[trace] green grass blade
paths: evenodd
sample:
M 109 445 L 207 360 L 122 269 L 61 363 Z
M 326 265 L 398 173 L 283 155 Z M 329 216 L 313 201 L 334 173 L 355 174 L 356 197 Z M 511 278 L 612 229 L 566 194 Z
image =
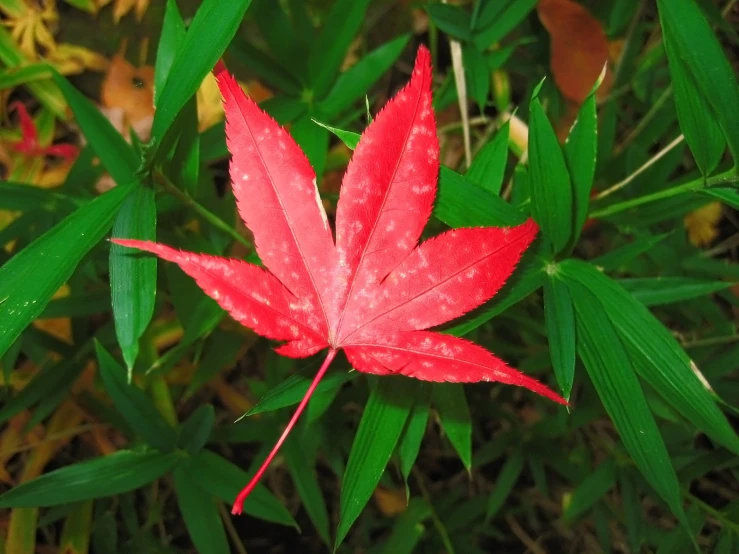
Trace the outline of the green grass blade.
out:
M 0 508 L 31 507 L 47 507 L 91 499 L 108 497 L 137 489 L 159 478 L 172 469 L 181 461 L 182 455 L 175 453 L 166 454 L 152 451 L 138 451 L 122 450 L 112 454 L 52 471 L 26 483 L 21 484 L 0 496 Z
M 683 510 L 679 484 L 667 450 L 626 351 L 598 296 L 577 282 L 568 281 L 577 316 L 577 349 L 592 382 L 626 449 L 647 481 L 667 504 L 682 523 L 687 520 Z
M 372 392 L 367 403 L 354 439 L 342 482 L 339 521 L 335 545 L 335 549 L 342 543 L 352 525 L 361 513 L 376 487 L 395 448 L 412 407 L 413 393 L 418 384 L 416 381 L 402 377 L 383 377 Z
M 502 187 L 508 155 L 508 146 L 510 127 L 510 123 L 506 122 L 495 135 L 492 140 L 485 144 L 473 160 L 465 175 L 467 179 L 494 195 L 499 196 Z
M 216 0 L 205 0 L 198 9 L 190 24 L 185 37 L 176 54 L 159 97 L 151 133 L 154 149 L 161 143 L 165 135 L 188 100 L 196 93 L 204 78 L 213 68 L 233 38 L 242 20 L 251 0 L 234 0 L 227 2 Z
M 360 59 L 357 63 L 343 73 L 339 75 L 329 94 L 320 102 L 321 113 L 325 113 L 327 118 L 334 118 L 350 107 L 358 100 L 362 99 L 376 81 L 387 72 L 403 51 L 409 40 L 409 35 L 403 35 L 393 40 L 389 41 Z
M 97 340 L 95 345 L 102 381 L 117 410 L 138 437 L 157 450 L 168 452 L 173 451 L 177 444 L 177 433 L 161 416 L 153 402 L 146 393 L 134 385 L 127 382 L 125 371 Z
M 188 470 L 195 483 L 207 492 L 230 505 L 236 497 L 238 493 L 249 481 L 249 474 L 220 456 L 208 450 L 202 450 L 192 458 Z M 263 485 L 257 485 L 244 503 L 244 512 L 254 517 L 267 521 L 300 529 L 289 512 L 278 499 L 273 496 Z
M 545 319 L 551 360 L 557 382 L 564 398 L 569 399 L 574 380 L 576 353 L 576 338 L 574 310 L 568 287 L 555 276 L 550 275 L 544 281 L 544 303 Z
M 570 177 L 561 148 L 551 125 L 538 98 L 534 98 L 531 103 L 529 142 L 529 182 L 531 190 L 531 201 L 532 215 L 540 226 L 543 234 L 550 239 L 556 253 L 564 249 L 572 235 L 573 223 L 572 213 L 573 209 L 572 191 Z
M 197 485 L 195 477 L 182 468 L 177 468 L 173 473 L 173 482 L 178 504 L 186 527 L 194 545 L 199 552 L 211 554 L 227 554 L 231 552 L 223 524 L 213 497 Z
M 711 281 L 682 277 L 658 277 L 654 278 L 638 278 L 622 279 L 616 282 L 628 291 L 645 306 L 654 306 L 683 301 L 707 295 L 730 287 L 734 283 L 721 281 Z
M 116 187 L 75 211 L 50 230 L 17 254 L 0 268 L 0 302 L 2 306 L 0 313 L 0 355 L 3 355 L 29 323 L 39 315 L 54 294 L 69 278 L 80 261 L 107 233 L 120 206 L 135 187 L 135 183 Z
M 687 74 L 691 75 L 697 88 L 710 105 L 733 155 L 735 164 L 739 164 L 739 127 L 736 123 L 736 115 L 739 111 L 739 88 L 735 74 L 724 53 L 721 46 L 700 9 L 693 0 L 658 0 L 657 4 L 665 42 L 672 56 L 682 61 Z M 674 65 L 670 65 L 673 72 Z
M 471 472 L 472 456 L 472 424 L 470 412 L 463 385 L 450 383 L 434 383 L 432 387 L 432 402 L 439 416 L 442 428 L 459 456 L 467 471 Z
M 690 359 L 667 328 L 654 317 L 651 312 L 616 282 L 604 275 L 591 265 L 575 260 L 569 260 L 559 265 L 568 287 L 573 280 L 589 290 L 591 294 L 597 296 L 628 350 L 638 372 L 675 410 L 714 440 L 734 452 L 739 454 L 739 439 L 720 410 L 714 398 L 693 371 Z
M 130 373 L 133 367 L 139 351 L 139 340 L 150 322 L 154 312 L 156 289 L 157 262 L 155 257 L 143 255 L 129 248 L 112 244 L 109 259 L 110 280 L 112 304 L 117 338 L 122 351 L 124 360 Z M 112 237 L 117 238 L 147 240 L 152 241 L 156 240 L 156 209 L 154 188 L 140 184 L 123 203 L 113 224 Z

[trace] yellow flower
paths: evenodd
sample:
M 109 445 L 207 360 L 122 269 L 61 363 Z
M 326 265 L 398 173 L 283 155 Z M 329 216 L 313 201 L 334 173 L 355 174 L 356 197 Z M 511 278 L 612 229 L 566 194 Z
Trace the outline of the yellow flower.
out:
M 116 24 L 126 15 L 131 11 L 135 9 L 136 20 L 141 21 L 147 9 L 148 9 L 150 0 L 98 0 L 98 5 L 102 7 L 109 4 L 113 1 L 114 2 L 113 13 L 114 20 Z
M 39 58 L 38 45 L 52 52 L 57 47 L 49 26 L 55 25 L 59 19 L 55 0 L 3 0 L 0 4 L 0 11 L 8 18 L 2 24 L 10 28 L 12 36 L 23 53 L 30 58 L 35 59 Z
M 722 206 L 720 202 L 713 202 L 705 206 L 688 214 L 684 218 L 684 222 L 690 243 L 698 247 L 705 246 L 711 243 L 718 235 L 718 231 L 717 227 L 722 215 Z

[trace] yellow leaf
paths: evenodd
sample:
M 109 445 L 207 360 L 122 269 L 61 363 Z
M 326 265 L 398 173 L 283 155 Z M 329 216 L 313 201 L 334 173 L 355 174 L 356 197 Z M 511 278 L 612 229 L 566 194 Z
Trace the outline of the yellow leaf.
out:
M 57 48 L 49 26 L 55 26 L 58 21 L 58 14 L 55 0 L 26 0 L 22 2 L 11 2 L 6 5 L 4 1 L 0 3 L 0 9 L 7 17 L 3 24 L 11 29 L 11 34 L 23 53 L 34 60 L 39 57 L 38 46 L 42 47 L 50 52 Z
M 377 506 L 381 513 L 387 517 L 393 517 L 405 511 L 407 507 L 407 501 L 405 492 L 400 490 L 389 489 L 379 486 L 374 490 L 374 499 Z
M 722 216 L 722 206 L 720 202 L 712 202 L 705 206 L 688 214 L 684 218 L 684 222 L 690 243 L 698 247 L 706 246 L 718 237 L 718 224 Z
M 606 35 L 600 22 L 581 5 L 571 0 L 539 0 L 537 10 L 540 21 L 547 30 L 551 38 L 550 65 L 555 82 L 565 98 L 579 105 L 585 100 L 602 71 L 609 58 L 609 46 Z M 609 71 L 599 90 L 599 96 L 606 94 L 610 87 L 611 76 Z
M 56 49 L 48 55 L 48 61 L 61 73 L 65 75 L 77 74 L 86 70 L 105 71 L 109 65 L 109 61 L 103 56 L 93 51 L 83 47 L 65 43 L 57 45 Z

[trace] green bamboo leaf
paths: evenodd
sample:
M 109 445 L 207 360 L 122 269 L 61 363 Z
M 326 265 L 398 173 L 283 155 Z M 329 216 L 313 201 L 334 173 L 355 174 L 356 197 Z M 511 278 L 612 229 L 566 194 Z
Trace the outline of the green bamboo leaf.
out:
M 702 97 L 710 104 L 715 118 L 718 122 L 734 158 L 735 164 L 739 162 L 739 128 L 736 124 L 735 114 L 739 113 L 739 88 L 735 74 L 724 53 L 718 40 L 712 31 L 703 14 L 693 0 L 658 0 L 657 4 L 666 47 L 678 59 L 682 62 L 686 73 L 691 76 Z M 675 65 L 670 66 L 672 72 Z
M 277 62 L 272 58 L 237 35 L 229 51 L 236 60 L 246 66 L 258 76 L 260 80 L 272 88 L 294 97 L 301 94 L 301 84 Z M 300 102 L 304 107 L 304 103 Z
M 429 505 L 424 499 L 418 498 L 412 498 L 405 511 L 397 518 L 390 536 L 384 544 L 381 552 L 384 554 L 411 554 L 426 531 L 422 523 L 432 515 L 432 511 Z
M 32 63 L 18 67 L 10 67 L 0 70 L 0 90 L 12 88 L 22 85 L 46 79 L 50 79 L 52 74 L 49 64 L 41 62 L 42 63 Z
M 386 73 L 404 50 L 409 40 L 409 35 L 403 35 L 386 43 L 369 53 L 346 71 L 339 75 L 333 87 L 325 99 L 320 102 L 321 110 L 329 118 L 336 117 L 364 96 L 370 88 L 380 77 Z
M 303 398 L 309 387 L 316 369 L 315 365 L 292 375 L 288 378 L 265 394 L 244 416 L 249 416 L 272 411 L 298 404 Z M 345 383 L 356 377 L 356 372 L 334 371 L 326 375 L 317 386 L 314 395 L 329 390 L 340 387 Z
M 155 304 L 157 263 L 155 257 L 142 255 L 128 248 L 114 244 L 111 245 L 109 261 L 112 304 L 117 338 L 122 351 L 124 360 L 130 373 L 138 355 L 140 339 L 152 318 Z M 123 203 L 113 224 L 112 234 L 114 238 L 134 239 L 156 241 L 156 209 L 154 188 L 140 184 Z
M 665 40 L 665 47 L 667 54 L 673 88 L 674 101 L 681 130 L 699 168 L 703 175 L 707 176 L 715 170 L 723 155 L 726 145 L 722 131 L 715 117 L 708 101 L 697 87 L 693 77 L 687 70 L 678 53 L 672 48 L 672 44 L 666 33 Z
M 154 78 L 154 104 L 158 105 L 161 94 L 177 53 L 184 41 L 186 34 L 186 28 L 178 7 L 176 0 L 167 0 L 161 35 L 157 51 Z
M 159 96 L 151 132 L 152 141 L 154 152 L 186 103 L 196 92 L 207 73 L 211 71 L 236 33 L 251 0 L 235 0 L 225 3 L 218 0 L 204 0 L 198 9 L 190 24 L 185 37 L 177 52 L 169 70 L 167 78 Z M 203 41 L 203 37 L 208 37 L 208 41 Z
M 468 41 L 471 37 L 470 27 L 471 27 L 470 17 L 466 11 L 459 7 L 440 3 L 426 4 L 424 7 L 432 22 L 442 31 L 457 39 L 464 41 Z
M 531 190 L 531 208 L 533 217 L 540 226 L 544 235 L 550 239 L 556 253 L 565 248 L 572 234 L 573 225 L 572 214 L 573 198 L 570 177 L 558 140 L 538 98 L 534 98 L 531 103 L 529 142 L 529 182 Z
M 470 181 L 498 197 L 502 187 L 508 154 L 508 147 L 510 124 L 508 120 L 498 131 L 490 142 L 485 144 L 481 150 L 474 158 L 464 177 Z
M 328 131 L 323 127 L 314 123 L 309 115 L 305 114 L 296 120 L 291 127 L 290 132 L 293 138 L 304 152 L 315 172 L 319 180 L 323 174 L 326 162 L 326 157 L 328 153 Z
M 574 490 L 565 508 L 563 515 L 564 522 L 571 523 L 576 521 L 595 505 L 615 485 L 616 479 L 616 469 L 614 459 L 608 458 L 597 467 L 593 472 L 588 474 Z
M 109 455 L 58 469 L 16 487 L 0 496 L 0 508 L 35 507 L 46 507 L 115 495 L 137 489 L 157 479 L 175 467 L 182 459 L 182 455 L 177 453 L 163 453 L 152 451 L 141 451 L 121 450 Z
M 317 446 L 311 431 L 307 429 L 307 432 L 295 433 L 286 441 L 282 447 L 287 467 L 305 509 L 319 536 L 326 546 L 330 546 L 330 530 L 329 517 L 324 498 L 316 475 L 315 466 Z
M 99 342 L 95 341 L 95 347 L 99 365 L 101 378 L 117 410 L 134 432 L 138 436 L 151 446 L 163 452 L 171 452 L 177 447 L 177 435 L 174 429 L 168 425 L 159 413 L 152 400 L 141 390 L 134 385 L 127 382 L 125 371 Z
M 107 233 L 120 206 L 136 185 L 132 184 L 116 187 L 75 211 L 50 230 L 17 254 L 0 268 L 0 329 L 4 330 L 0 336 L 0 355 L 4 354 L 30 322 L 40 314 L 53 295 L 69 278 L 80 261 Z
M 34 209 L 41 209 L 51 212 L 69 212 L 85 203 L 73 197 L 34 185 L 22 183 L 0 182 L 0 208 L 8 210 L 26 211 Z
M 722 202 L 728 206 L 735 209 L 739 209 L 739 189 L 735 187 L 730 188 L 728 187 L 717 187 L 702 191 L 703 194 L 710 196 Z
M 440 171 L 439 188 L 436 204 L 433 213 L 441 221 L 453 228 L 462 227 L 491 226 L 514 226 L 522 223 L 527 219 L 524 215 L 497 195 L 491 193 L 475 184 L 465 177 L 443 166 Z
M 682 505 L 679 483 L 663 440 L 648 406 L 647 402 L 626 351 L 609 317 L 610 311 L 603 306 L 597 296 L 578 282 L 568 281 L 577 316 L 577 349 L 592 382 L 626 449 L 647 481 L 667 504 L 682 523 L 687 521 Z
M 486 519 L 491 519 L 499 512 L 519 478 L 523 470 L 525 463 L 525 457 L 521 451 L 517 450 L 507 459 L 500 472 L 497 479 L 492 493 L 488 500 Z
M 173 482 L 179 508 L 194 546 L 200 553 L 217 554 L 227 554 L 231 552 L 223 524 L 213 497 L 196 484 L 196 478 L 189 471 L 178 467 L 173 473 Z
M 485 50 L 494 43 L 499 41 L 520 23 L 534 8 L 539 0 L 507 0 L 496 2 L 487 2 L 481 10 L 474 34 L 474 42 L 480 50 Z
M 465 44 L 463 47 L 463 53 L 464 69 L 467 86 L 468 94 L 476 103 L 481 113 L 484 113 L 484 109 L 488 99 L 490 91 L 490 71 L 487 59 L 473 44 Z
M 197 408 L 180 427 L 179 434 L 178 446 L 190 454 L 195 455 L 202 450 L 209 439 L 215 422 L 215 411 L 212 405 L 206 404 Z
M 233 502 L 239 492 L 250 479 L 249 474 L 220 456 L 208 450 L 202 450 L 189 461 L 188 472 L 193 477 L 193 482 L 210 494 L 229 504 Z M 267 521 L 300 529 L 294 519 L 280 501 L 276 498 L 262 485 L 257 485 L 244 503 L 244 512 L 254 517 Z
M 432 396 L 433 404 L 439 416 L 442 428 L 455 449 L 468 472 L 471 470 L 472 458 L 472 447 L 471 443 L 472 433 L 472 422 L 463 384 L 441 383 L 434 383 L 432 387 Z
M 74 114 L 76 122 L 105 168 L 118 185 L 125 185 L 134 180 L 139 161 L 137 154 L 108 120 L 80 91 L 70 84 L 68 80 L 55 71 L 53 76 L 55 82 L 64 95 Z
M 395 448 L 411 409 L 415 389 L 418 385 L 417 381 L 401 377 L 383 377 L 370 395 L 353 442 L 342 483 L 339 517 L 335 548 L 340 545 L 354 522 L 360 514 L 376 487 Z
M 592 265 L 607 271 L 622 271 L 626 269 L 629 263 L 643 253 L 648 251 L 669 236 L 670 232 L 657 235 L 650 235 L 637 238 L 618 248 L 591 260 Z
M 573 208 L 573 232 L 570 242 L 571 247 L 576 244 L 583 226 L 587 218 L 591 191 L 595 174 L 597 155 L 597 120 L 595 90 L 599 86 L 597 85 L 581 106 L 574 124 L 569 133 L 563 149 L 566 163 L 572 182 Z
M 369 4 L 369 0 L 338 0 L 333 5 L 324 22 L 323 26 L 309 55 L 308 62 L 310 81 L 310 85 L 316 97 L 321 98 L 328 92 L 338 73 L 347 51 L 365 21 L 365 14 Z
M 551 360 L 557 382 L 565 399 L 569 399 L 574 380 L 576 353 L 576 339 L 574 311 L 572 302 L 567 285 L 560 280 L 554 275 L 550 275 L 544 281 L 544 303 L 545 319 Z
M 407 483 L 413 467 L 417 458 L 426 429 L 428 421 L 430 400 L 432 385 L 428 383 L 421 383 L 417 390 L 415 397 L 412 411 L 407 421 L 398 449 L 401 470 L 406 486 L 406 494 L 408 498 L 410 494 Z
M 711 281 L 682 277 L 657 277 L 655 278 L 634 278 L 617 280 L 618 284 L 625 288 L 635 298 L 646 306 L 662 305 L 691 299 L 707 295 L 730 287 L 734 283 L 721 281 Z
M 251 7 L 250 15 L 253 16 L 268 47 L 270 52 L 274 54 L 281 66 L 295 73 L 295 77 L 304 80 L 306 67 L 304 62 L 305 50 L 300 49 L 305 47 L 297 39 L 292 23 L 280 4 L 271 0 L 256 0 Z
M 583 286 L 599 299 L 628 350 L 636 370 L 667 402 L 673 409 L 714 440 L 734 452 L 739 454 L 739 439 L 718 407 L 714 398 L 693 371 L 691 360 L 679 345 L 670 331 L 666 328 L 638 301 L 627 291 L 593 267 L 581 261 L 568 260 L 559 265 L 560 270 L 568 285 L 573 281 Z
M 513 305 L 524 299 L 543 286 L 546 276 L 540 262 L 527 252 L 517 270 L 500 291 L 496 295 L 479 313 L 460 323 L 448 328 L 444 332 L 457 336 L 464 336 L 506 310 Z
M 40 103 L 51 111 L 55 116 L 64 121 L 69 120 L 69 115 L 67 111 L 67 106 L 64 100 L 64 96 L 54 84 L 52 80 L 48 80 L 32 81 L 27 83 L 27 87 Z M 9 68 L 15 68 L 27 65 L 29 61 L 21 50 L 10 32 L 5 29 L 5 27 L 0 27 L 0 61 Z

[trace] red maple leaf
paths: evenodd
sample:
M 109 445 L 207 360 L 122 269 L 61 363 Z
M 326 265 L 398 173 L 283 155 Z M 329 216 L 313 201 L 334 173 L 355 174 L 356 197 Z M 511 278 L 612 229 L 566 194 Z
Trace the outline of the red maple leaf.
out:
M 256 106 L 222 65 L 215 70 L 225 104 L 227 141 L 232 157 L 230 171 L 240 216 L 254 234 L 257 252 L 268 270 L 241 261 L 179 251 L 160 244 L 131 240 L 114 240 L 118 244 L 144 250 L 176 263 L 239 322 L 267 338 L 287 342 L 276 350 L 289 357 L 306 357 L 328 347 L 328 355 L 274 449 L 234 503 L 233 513 L 240 513 L 243 501 L 259 480 L 299 416 L 338 350 L 343 349 L 355 370 L 378 375 L 398 374 L 429 381 L 467 382 L 494 381 L 523 386 L 562 404 L 564 400 L 541 383 L 511 368 L 484 348 L 465 340 L 424 330 L 458 317 L 489 300 L 501 287 L 538 231 L 533 220 L 514 228 L 472 228 L 451 230 L 417 245 L 431 211 L 437 187 L 439 148 L 432 105 L 430 54 L 421 46 L 410 83 L 389 102 L 363 134 L 343 180 L 336 218 L 335 241 L 317 190 L 315 174 L 305 156 L 287 132 Z
M 73 160 L 77 157 L 79 149 L 75 146 L 70 144 L 58 144 L 44 147 L 39 144 L 38 137 L 38 132 L 35 124 L 28 112 L 24 104 L 20 102 L 14 102 L 10 107 L 18 112 L 19 120 L 21 131 L 21 140 L 12 145 L 12 149 L 15 151 L 31 157 L 50 156 L 55 156 L 63 158 L 67 161 Z

